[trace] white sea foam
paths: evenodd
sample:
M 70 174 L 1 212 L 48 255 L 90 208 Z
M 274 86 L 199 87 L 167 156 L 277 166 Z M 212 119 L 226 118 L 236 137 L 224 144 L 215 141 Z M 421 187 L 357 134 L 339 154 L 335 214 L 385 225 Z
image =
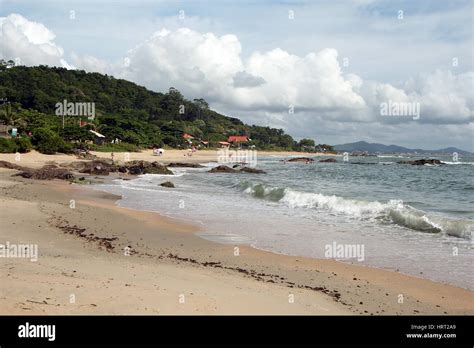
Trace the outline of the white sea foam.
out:
M 442 161 L 443 164 L 454 165 L 474 165 L 474 162 L 470 162 L 454 161 Z
M 332 195 L 331 196 L 318 193 L 302 192 L 288 188 L 283 189 L 259 184 L 252 184 L 248 182 L 244 184 L 244 192 L 250 194 L 255 197 L 275 201 L 286 205 L 290 208 L 302 208 L 324 210 L 339 215 L 358 218 L 366 220 L 375 219 L 384 220 L 413 230 L 430 233 L 443 233 L 453 236 L 462 238 L 471 239 L 474 232 L 474 222 L 465 220 L 458 220 L 429 214 L 421 210 L 416 209 L 405 203 L 399 200 L 391 200 L 384 203 L 373 201 L 354 200 Z

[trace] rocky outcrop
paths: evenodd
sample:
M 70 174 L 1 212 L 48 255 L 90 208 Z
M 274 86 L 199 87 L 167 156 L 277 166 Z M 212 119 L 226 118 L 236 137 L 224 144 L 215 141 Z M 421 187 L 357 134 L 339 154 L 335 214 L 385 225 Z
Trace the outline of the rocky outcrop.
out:
M 178 167 L 195 168 L 201 168 L 206 167 L 202 165 L 197 163 L 193 163 L 181 162 L 179 163 L 170 163 L 166 166 L 169 167 Z
M 239 163 L 234 165 L 233 164 L 232 168 L 235 169 L 241 168 L 247 164 L 248 163 Z
M 24 178 L 42 180 L 53 180 L 51 179 L 69 180 L 74 179 L 74 175 L 69 171 L 67 169 L 55 167 L 51 165 L 49 165 L 39 169 L 29 169 L 25 168 L 24 170 L 19 173 L 12 175 L 15 176 L 19 176 Z
M 1 160 L 3 161 L 0 161 L 0 168 L 12 169 L 17 170 L 25 170 L 25 167 L 23 167 L 14 163 L 12 163 L 5 161 Z
M 329 158 L 327 159 L 319 160 L 319 162 L 324 163 L 336 163 L 337 161 L 337 160 L 333 158 Z
M 148 174 L 156 174 L 169 175 L 173 175 L 173 172 L 171 171 L 165 166 L 155 161 L 151 163 L 146 161 L 133 161 L 127 162 L 124 166 L 128 171 L 128 173 L 133 175 Z
M 246 173 L 261 174 L 265 174 L 266 172 L 262 170 L 257 169 L 248 167 L 244 167 L 240 169 L 239 170 L 228 167 L 229 166 L 220 165 L 210 170 L 209 173 Z
M 402 161 L 396 162 L 399 164 L 421 165 L 443 165 L 444 163 L 437 159 L 418 159 L 420 160 L 406 161 Z
M 208 172 L 211 173 L 235 173 L 239 172 L 238 170 L 230 168 L 230 167 L 224 165 L 220 165 L 218 166 L 213 168 Z
M 172 182 L 168 181 L 161 183 L 160 186 L 170 188 L 175 188 L 174 184 Z
M 100 160 L 92 160 L 94 161 L 86 162 L 75 162 L 78 163 L 83 163 L 81 164 L 74 164 L 74 166 L 79 167 L 78 172 L 83 173 L 94 175 L 109 175 L 110 172 L 114 172 L 118 170 L 117 169 L 115 165 L 110 161 Z
M 123 173 L 128 173 L 133 175 L 148 174 L 156 174 L 173 175 L 173 172 L 167 168 L 163 165 L 157 162 L 137 161 L 133 161 L 125 163 L 125 164 L 118 170 Z
M 266 174 L 266 172 L 262 170 L 254 168 L 248 167 L 244 167 L 240 169 L 240 172 L 243 172 L 255 174 Z
M 289 162 L 313 162 L 314 160 L 314 159 L 307 157 L 295 157 L 297 158 L 292 158 L 287 161 Z
M 82 173 L 94 175 L 109 175 L 109 173 L 118 172 L 125 174 L 135 175 L 146 174 L 158 174 L 173 175 L 173 172 L 163 165 L 157 162 L 149 162 L 140 160 L 127 162 L 125 164 L 119 165 L 114 164 L 111 160 L 95 160 L 87 162 L 73 162 L 65 165 L 65 167 Z
M 0 161 L 0 168 L 4 168 L 16 170 L 19 170 L 20 172 L 13 175 L 14 176 L 19 176 L 24 178 L 42 180 L 50 180 L 54 179 L 67 180 L 73 179 L 74 175 L 68 170 L 64 168 L 60 168 L 56 165 L 52 164 L 48 164 L 39 169 L 36 169 L 20 166 L 16 164 L 5 161 Z

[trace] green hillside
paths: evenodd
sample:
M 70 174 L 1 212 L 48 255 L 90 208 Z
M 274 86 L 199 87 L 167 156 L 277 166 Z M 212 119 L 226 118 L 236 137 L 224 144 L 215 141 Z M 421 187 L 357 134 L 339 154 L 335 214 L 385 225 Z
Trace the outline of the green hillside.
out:
M 229 135 L 248 135 L 256 149 L 277 150 L 300 150 L 309 140 L 298 143 L 289 135 L 280 129 L 245 124 L 238 119 L 222 115 L 212 110 L 204 99 L 187 100 L 177 89 L 171 87 L 167 93 L 154 92 L 128 81 L 97 73 L 86 73 L 85 71 L 43 66 L 32 67 L 18 66 L 9 66 L 4 60 L 0 65 L 0 97 L 3 101 L 0 112 L 5 124 L 13 125 L 18 128 L 19 134 L 24 137 L 30 134 L 32 145 L 47 152 L 50 144 L 55 151 L 69 152 L 72 147 L 85 146 L 85 141 L 94 139 L 90 129 L 105 135 L 106 149 L 128 151 L 156 146 L 167 146 L 175 148 L 182 148 L 188 145 L 182 137 L 183 133 L 188 133 L 199 139 L 210 142 L 210 146 L 215 146 L 218 141 L 225 141 Z M 87 102 L 95 103 L 95 119 L 88 122 L 87 117 L 66 116 L 63 124 L 62 117 L 55 114 L 55 105 L 63 101 L 80 103 Z M 79 126 L 79 119 L 90 123 L 83 127 Z M 109 144 L 115 138 L 122 142 L 118 145 Z M 39 144 L 47 141 L 47 146 L 43 150 Z M 96 149 L 105 148 L 103 144 Z

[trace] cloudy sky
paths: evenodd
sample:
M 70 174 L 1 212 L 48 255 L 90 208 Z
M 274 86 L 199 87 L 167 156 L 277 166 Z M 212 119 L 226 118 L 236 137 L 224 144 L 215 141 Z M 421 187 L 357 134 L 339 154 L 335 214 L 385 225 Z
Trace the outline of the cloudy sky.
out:
M 430 149 L 451 146 L 473 151 L 474 125 L 473 0 L 419 0 L 395 1 L 391 0 L 291 1 L 204 1 L 98 0 L 66 1 L 0 0 L 0 59 L 19 59 L 22 65 L 44 64 L 102 72 L 130 80 L 157 91 L 165 91 L 171 86 L 178 88 L 187 98 L 204 97 L 215 110 L 243 120 L 248 123 L 282 128 L 296 138 L 309 137 L 320 143 L 336 144 L 362 140 Z M 380 109 L 388 104 L 390 115 L 383 115 Z M 396 109 L 404 107 L 405 111 L 398 115 Z M 420 112 L 414 115 L 417 105 Z

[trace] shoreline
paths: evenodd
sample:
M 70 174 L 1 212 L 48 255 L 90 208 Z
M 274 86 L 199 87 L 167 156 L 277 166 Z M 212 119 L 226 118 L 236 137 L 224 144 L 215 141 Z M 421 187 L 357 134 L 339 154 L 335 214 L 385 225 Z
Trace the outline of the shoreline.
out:
M 390 271 L 331 260 L 315 259 L 279 254 L 240 244 L 238 257 L 234 254 L 236 246 L 208 240 L 197 235 L 198 230 L 195 225 L 157 213 L 120 207 L 117 203 L 121 198 L 96 188 L 59 181 L 49 182 L 10 177 L 14 170 L 0 169 L 0 202 L 5 209 L 1 216 L 5 226 L 15 223 L 15 231 L 7 230 L 2 233 L 2 240 L 37 240 L 41 251 L 39 261 L 31 264 L 25 260 L 3 259 L 8 266 L 6 288 L 0 288 L 0 313 L 5 314 L 184 314 L 381 314 L 474 314 L 474 291 Z M 80 294 L 91 302 L 94 297 L 92 279 L 106 286 L 107 292 L 99 291 L 100 295 L 93 305 L 79 306 L 67 303 L 67 293 L 77 287 L 89 290 Z M 43 300 L 31 284 L 39 276 L 53 288 L 40 290 Z M 189 304 L 190 297 L 200 294 L 199 301 L 193 301 L 191 306 L 178 302 L 180 287 Z M 131 245 L 132 255 L 124 257 L 121 250 Z M 168 278 L 157 281 L 157 269 Z M 124 304 L 112 306 L 114 296 Z M 75 209 L 68 207 L 70 199 L 75 199 Z M 134 272 L 135 276 L 129 280 L 125 271 Z M 119 238 L 110 242 L 110 249 L 103 239 Z M 88 232 L 84 237 L 76 232 L 82 229 Z M 147 305 L 140 306 L 138 298 L 143 298 Z M 162 300 L 155 298 L 155 290 L 162 295 Z M 55 299 L 58 304 L 54 308 L 48 304 Z M 39 230 L 30 227 L 38 224 L 43 227 Z M 58 249 L 48 250 L 50 245 L 55 245 Z M 68 284 L 56 287 L 55 282 Z M 78 280 L 74 272 L 83 275 Z M 242 307 L 243 301 L 252 305 Z M 291 294 L 295 302 L 288 302 Z M 178 282 L 174 274 L 181 275 Z M 399 303 L 401 294 L 404 302 Z M 113 282 L 107 275 L 113 275 Z M 157 283 L 164 285 L 165 291 Z M 87 266 L 89 260 L 93 266 Z
M 137 152 L 114 152 L 114 159 L 119 162 L 139 160 L 143 160 L 151 162 L 156 161 L 163 164 L 165 163 L 178 162 L 198 163 L 218 162 L 218 150 L 199 150 L 191 156 L 187 156 L 188 150 L 165 150 L 164 156 L 154 156 L 152 149 L 148 149 Z M 75 155 L 67 154 L 44 155 L 34 150 L 21 155 L 17 162 L 15 153 L 0 154 L 0 160 L 23 165 L 27 167 L 38 168 L 46 164 L 54 162 L 61 163 L 77 161 L 86 161 L 83 159 L 78 159 Z M 287 151 L 257 151 L 258 156 L 266 156 L 285 157 L 294 156 L 298 157 L 317 156 L 342 156 L 337 154 L 299 152 Z M 91 151 L 90 153 L 102 159 L 111 159 L 111 152 L 101 152 Z
M 107 194 L 114 195 L 118 197 L 113 204 L 118 208 L 132 211 L 133 212 L 142 212 L 156 214 L 162 218 L 170 220 L 178 225 L 189 225 L 191 230 L 193 230 L 188 232 L 196 236 L 209 242 L 221 245 L 244 246 L 265 253 L 273 254 L 279 256 L 294 258 L 300 258 L 304 259 L 322 261 L 327 259 L 313 257 L 309 257 L 301 255 L 296 255 L 258 247 L 245 241 L 233 243 L 227 242 L 219 242 L 219 235 L 215 236 L 202 236 L 203 232 L 200 226 L 192 222 L 190 218 L 178 217 L 164 214 L 158 211 L 140 209 L 131 207 L 122 206 L 118 203 L 124 198 L 120 195 L 110 193 L 104 189 L 91 186 L 85 188 L 102 192 Z M 416 279 L 429 281 L 435 283 L 450 286 L 461 289 L 474 292 L 474 289 L 470 289 L 462 286 L 446 282 L 438 281 L 424 277 L 419 276 L 401 271 L 378 267 L 370 265 L 358 264 L 342 260 L 332 259 L 332 261 L 353 266 L 373 269 L 400 274 Z

